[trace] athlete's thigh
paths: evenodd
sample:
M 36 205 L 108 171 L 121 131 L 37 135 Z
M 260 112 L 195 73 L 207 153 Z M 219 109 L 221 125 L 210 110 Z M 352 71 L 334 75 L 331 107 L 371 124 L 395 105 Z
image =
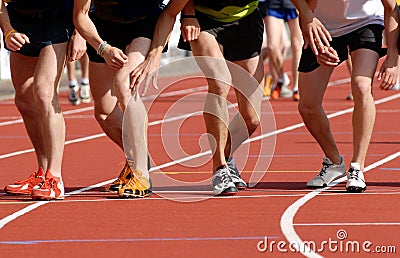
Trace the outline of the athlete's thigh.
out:
M 238 69 L 230 66 L 230 71 L 232 75 L 234 88 L 239 105 L 239 109 L 241 113 L 245 113 L 254 112 L 254 108 L 258 112 L 260 111 L 262 98 L 263 94 L 263 90 L 260 84 L 262 80 L 264 72 L 263 67 L 263 62 L 261 56 L 257 56 L 252 58 L 244 60 L 238 61 L 233 62 L 243 69 Z
M 378 53 L 372 50 L 364 48 L 362 48 L 351 52 L 351 60 L 353 69 L 352 70 L 352 87 L 364 85 L 368 86 L 372 84 L 372 81 L 376 70 L 379 57 Z
M 33 76 L 36 66 L 38 58 L 36 57 L 32 57 L 19 54 L 20 53 L 10 52 L 10 65 L 11 77 L 16 96 L 18 97 L 23 96 L 26 94 L 32 94 Z
M 284 21 L 283 19 L 280 19 L 273 16 L 267 16 L 266 19 L 266 25 L 265 23 L 266 28 L 267 40 L 267 45 L 280 46 L 282 42 L 282 34 L 285 32 Z
M 333 66 L 328 66 L 322 65 L 309 72 L 299 72 L 299 92 L 301 97 L 300 100 L 300 104 L 304 106 L 313 107 L 322 105 L 322 102 L 329 80 L 334 68 Z
M 215 37 L 208 32 L 202 31 L 196 41 L 191 41 L 190 43 L 192 51 L 200 68 L 203 72 L 207 79 L 217 79 L 218 81 L 222 81 L 229 84 L 231 83 L 231 77 L 227 66 L 223 54 L 221 47 L 218 43 Z
M 96 111 L 109 114 L 113 111 L 118 101 L 113 91 L 113 83 L 116 70 L 111 68 L 105 63 L 89 62 L 89 77 L 91 92 L 94 102 Z
M 53 90 L 58 87 L 59 81 L 63 71 L 64 71 L 65 59 L 66 61 L 67 42 L 57 44 L 49 45 L 43 48 L 40 52 L 34 76 L 34 80 L 39 83 L 35 83 L 35 87 L 39 87 L 43 89 L 45 86 L 49 90 Z

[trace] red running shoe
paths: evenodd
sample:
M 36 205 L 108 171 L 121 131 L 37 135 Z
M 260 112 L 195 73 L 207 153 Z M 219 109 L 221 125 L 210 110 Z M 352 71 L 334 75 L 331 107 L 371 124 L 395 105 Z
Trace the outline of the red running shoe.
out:
M 18 181 L 16 181 L 12 184 L 5 186 L 4 190 L 7 194 L 16 195 L 31 195 L 32 191 L 34 187 L 39 185 L 44 182 L 44 170 L 43 168 L 39 168 L 37 172 L 32 173 L 29 178 L 24 180 Z
M 47 170 L 46 173 L 45 181 L 37 188 L 33 188 L 31 196 L 33 200 L 60 200 L 65 198 L 64 193 L 64 186 L 62 181 L 60 177 L 56 177 L 51 174 L 50 170 Z

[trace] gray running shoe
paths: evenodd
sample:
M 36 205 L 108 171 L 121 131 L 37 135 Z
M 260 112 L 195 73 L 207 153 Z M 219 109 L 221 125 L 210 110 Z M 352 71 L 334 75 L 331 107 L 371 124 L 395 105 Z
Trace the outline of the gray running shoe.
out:
M 231 195 L 235 194 L 239 191 L 238 190 L 232 180 L 229 170 L 227 166 L 220 166 L 215 173 L 212 178 L 212 182 L 213 190 L 214 195 Z
M 311 187 L 315 188 L 322 187 L 326 187 L 327 185 L 333 181 L 345 176 L 346 174 L 346 167 L 344 163 L 344 159 L 341 155 L 342 162 L 338 165 L 332 163 L 329 159 L 325 157 L 322 164 L 323 166 L 321 170 L 317 176 L 313 179 L 307 182 L 307 187 Z
M 246 188 L 247 186 L 246 182 L 242 179 L 236 165 L 235 161 L 233 157 L 229 157 L 226 161 L 232 180 L 238 190 L 242 190 Z

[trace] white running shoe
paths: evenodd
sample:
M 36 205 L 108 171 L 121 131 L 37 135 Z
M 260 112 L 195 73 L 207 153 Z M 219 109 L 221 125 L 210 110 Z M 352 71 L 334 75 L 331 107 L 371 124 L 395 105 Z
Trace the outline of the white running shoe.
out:
M 88 84 L 81 84 L 80 93 L 80 98 L 83 104 L 84 103 L 89 103 L 91 102 L 90 85 Z
M 73 105 L 79 105 L 80 103 L 80 99 L 78 93 L 79 89 L 79 85 L 77 84 L 73 85 L 70 85 L 69 88 L 69 93 L 68 98 L 69 102 Z
M 344 159 L 341 155 L 341 164 L 337 165 L 332 163 L 329 159 L 325 157 L 322 164 L 323 166 L 321 170 L 317 176 L 313 179 L 307 182 L 307 187 L 317 188 L 320 187 L 326 187 L 330 183 L 333 181 L 345 176 L 346 174 L 346 167 L 344 163 Z
M 349 192 L 357 193 L 362 192 L 366 190 L 366 185 L 363 173 L 360 167 L 360 163 L 350 163 L 350 168 L 347 175 L 347 179 L 346 190 Z

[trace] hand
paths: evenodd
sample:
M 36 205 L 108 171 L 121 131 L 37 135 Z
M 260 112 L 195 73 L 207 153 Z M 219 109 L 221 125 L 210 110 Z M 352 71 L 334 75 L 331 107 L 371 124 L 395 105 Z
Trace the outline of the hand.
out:
M 134 69 L 131 73 L 131 80 L 130 89 L 138 94 L 139 90 L 139 85 L 143 82 L 143 87 L 141 95 L 144 96 L 146 93 L 150 83 L 152 83 L 153 87 L 158 90 L 157 82 L 158 74 L 160 63 L 161 55 L 152 55 L 150 54 L 145 60 Z
M 128 61 L 128 57 L 123 53 L 123 51 L 118 48 L 107 45 L 104 49 L 102 55 L 106 62 L 109 67 L 115 69 L 119 70 L 119 69 L 123 68 Z
M 200 32 L 200 26 L 197 19 L 195 18 L 185 18 L 181 19 L 181 33 L 182 37 L 185 42 L 190 41 L 192 41 L 198 39 Z
M 30 41 L 28 37 L 28 36 L 23 33 L 20 33 L 14 30 L 12 30 L 7 35 L 5 39 L 7 48 L 12 51 L 16 51 L 20 50 L 23 45 L 28 43 L 29 45 Z
M 85 53 L 87 49 L 85 40 L 79 33 L 75 31 L 72 36 L 68 44 L 67 55 L 69 63 L 70 62 L 75 61 L 81 58 Z
M 323 48 L 326 46 L 330 46 L 329 40 L 330 42 L 332 39 L 330 34 L 323 24 L 315 17 L 305 18 L 300 15 L 300 26 L 304 37 L 305 47 L 306 49 L 309 45 L 311 47 L 315 55 L 318 56 L 319 52 L 324 53 L 325 49 Z
M 398 77 L 399 73 L 397 65 L 397 57 L 389 58 L 387 55 L 386 58 L 382 65 L 378 74 L 378 80 L 381 80 L 380 89 L 383 90 L 389 90 L 391 89 L 395 86 L 398 81 Z
M 324 46 L 324 52 L 318 54 L 317 56 L 317 60 L 320 65 L 332 66 L 336 66 L 338 65 L 340 61 L 337 53 L 336 50 L 331 47 Z

